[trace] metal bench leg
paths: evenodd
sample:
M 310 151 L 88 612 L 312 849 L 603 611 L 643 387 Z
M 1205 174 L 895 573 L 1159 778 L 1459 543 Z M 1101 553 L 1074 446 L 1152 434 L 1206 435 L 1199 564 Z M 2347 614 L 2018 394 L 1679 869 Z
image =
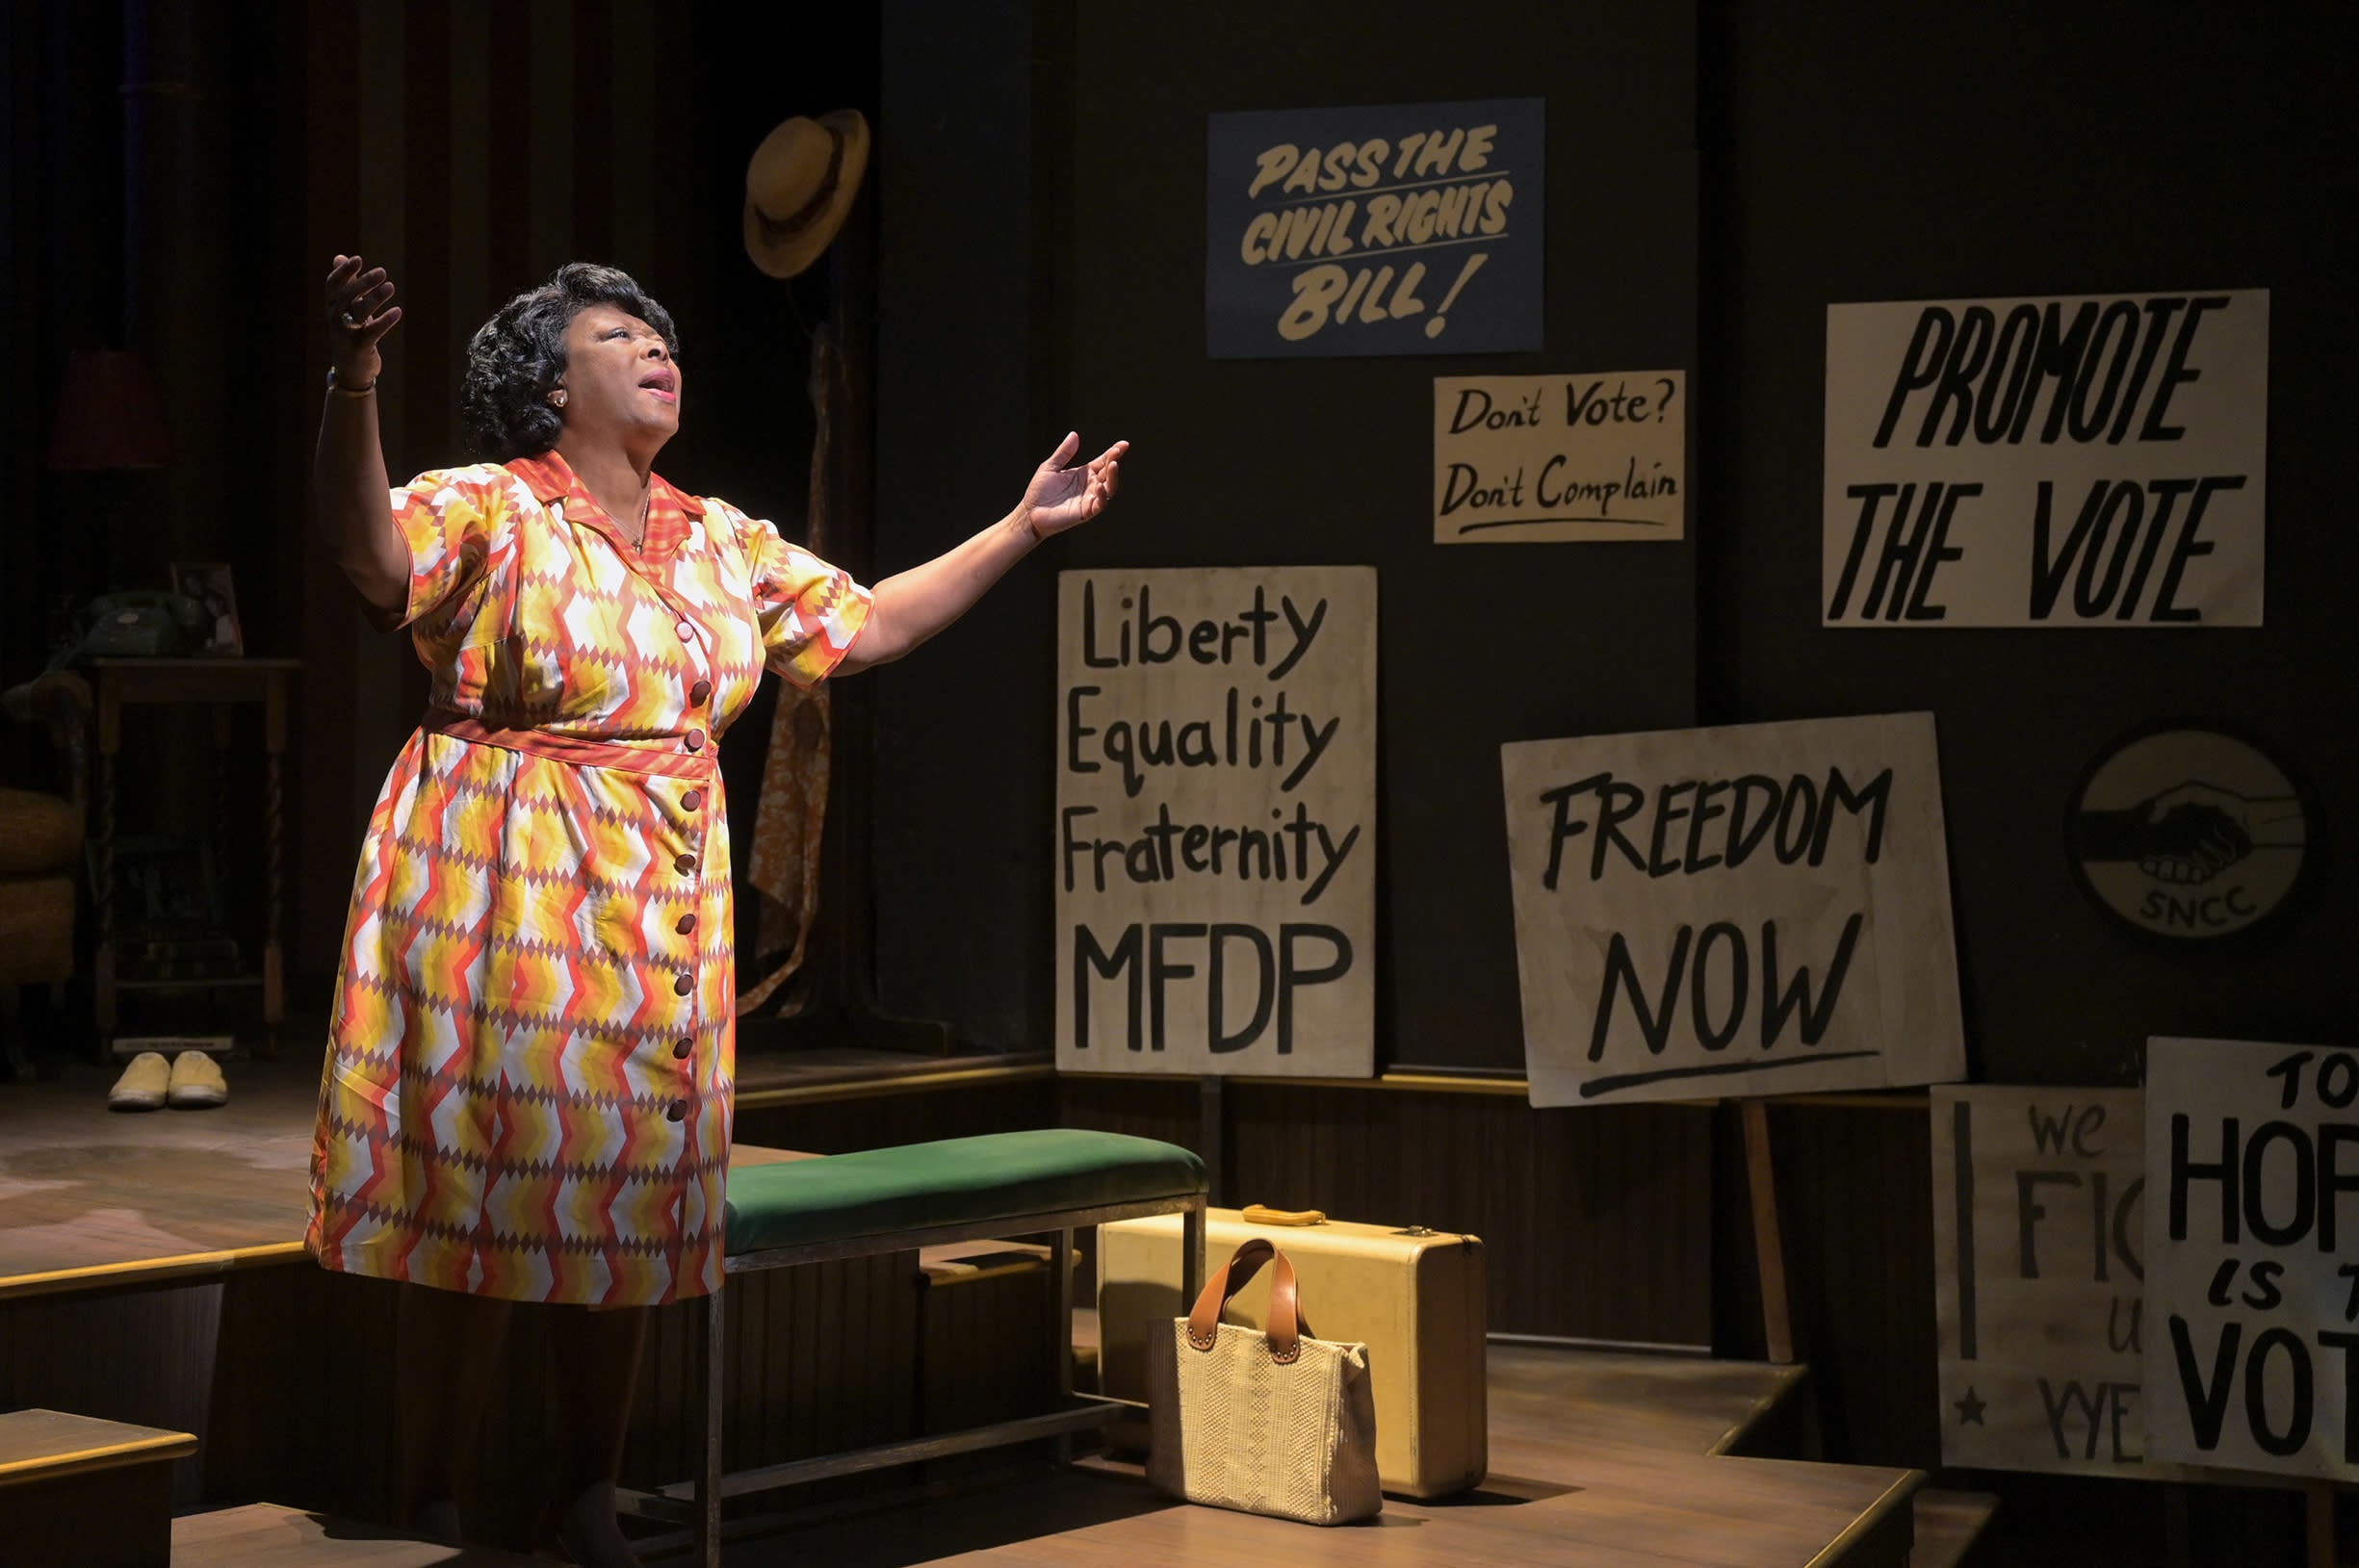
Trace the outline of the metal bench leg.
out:
M 1052 1409 L 1062 1410 L 1072 1402 L 1074 1388 L 1072 1337 L 1075 1298 L 1073 1281 L 1074 1229 L 1064 1228 L 1055 1233 L 1051 1246 L 1051 1328 Z M 1072 1434 L 1059 1434 L 1055 1440 L 1055 1462 L 1061 1466 L 1070 1464 L 1073 1456 Z
M 724 1284 L 709 1295 L 699 1360 L 699 1401 L 701 1433 L 693 1528 L 697 1559 L 704 1568 L 721 1568 L 721 1483 L 723 1473 L 723 1428 L 726 1364 Z

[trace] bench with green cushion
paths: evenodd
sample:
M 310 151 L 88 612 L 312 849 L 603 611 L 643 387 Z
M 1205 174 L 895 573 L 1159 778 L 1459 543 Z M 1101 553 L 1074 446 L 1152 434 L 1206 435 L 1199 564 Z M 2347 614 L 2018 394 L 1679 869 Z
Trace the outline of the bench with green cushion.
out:
M 1129 1405 L 1074 1394 L 1071 1364 L 1072 1247 L 1076 1228 L 1149 1215 L 1182 1213 L 1183 1298 L 1191 1300 L 1203 1281 L 1205 1168 L 1193 1151 L 1153 1140 L 1076 1129 L 1047 1129 L 955 1139 L 733 1170 L 728 1183 L 725 1272 L 729 1274 L 993 1237 L 1048 1233 L 1052 1239 L 1054 1405 L 1045 1414 L 843 1453 L 730 1473 L 722 1467 L 720 1414 L 726 1379 L 725 1290 L 709 1298 L 700 1361 L 704 1422 L 698 1479 L 664 1488 L 664 1498 L 690 1504 L 699 1558 L 718 1568 L 720 1502 L 726 1497 L 1040 1438 L 1055 1438 L 1062 1454 L 1072 1433 L 1099 1427 Z
M 963 1138 L 758 1167 L 731 1173 L 727 1193 L 726 1243 L 730 1272 L 743 1272 L 749 1258 L 779 1247 L 804 1250 L 798 1261 L 880 1250 L 866 1244 L 874 1237 L 891 1236 L 894 1250 L 964 1238 L 931 1234 L 946 1227 L 996 1226 L 1066 1211 L 1147 1203 L 1167 1214 L 1205 1193 L 1205 1168 L 1193 1151 L 1153 1140 L 1077 1129 L 1050 1129 Z M 812 1251 L 848 1244 L 849 1253 Z

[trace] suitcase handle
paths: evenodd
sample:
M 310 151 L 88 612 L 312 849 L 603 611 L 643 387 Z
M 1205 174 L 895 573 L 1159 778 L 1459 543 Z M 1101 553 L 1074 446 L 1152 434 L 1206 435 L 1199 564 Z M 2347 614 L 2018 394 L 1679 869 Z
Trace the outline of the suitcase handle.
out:
M 1300 1337 L 1315 1337 L 1301 1312 L 1299 1285 L 1289 1260 L 1264 1237 L 1246 1240 L 1218 1273 L 1209 1278 L 1193 1306 L 1186 1326 L 1191 1348 L 1209 1352 L 1216 1340 L 1221 1311 L 1231 1298 L 1252 1280 L 1265 1263 L 1273 1263 L 1267 1338 L 1273 1361 L 1289 1365 L 1300 1357 Z
M 1247 1206 L 1240 1217 L 1248 1223 L 1283 1227 L 1308 1227 L 1326 1223 L 1326 1217 L 1323 1211 L 1283 1211 L 1257 1204 Z

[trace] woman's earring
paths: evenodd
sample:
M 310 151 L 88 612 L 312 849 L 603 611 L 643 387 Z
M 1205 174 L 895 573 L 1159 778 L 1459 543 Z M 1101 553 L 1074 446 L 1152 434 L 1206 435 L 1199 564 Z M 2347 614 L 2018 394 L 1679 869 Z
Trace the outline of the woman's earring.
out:
M 555 406 L 562 407 L 566 400 L 566 393 L 564 389 L 560 388 L 554 391 L 551 396 L 551 400 Z

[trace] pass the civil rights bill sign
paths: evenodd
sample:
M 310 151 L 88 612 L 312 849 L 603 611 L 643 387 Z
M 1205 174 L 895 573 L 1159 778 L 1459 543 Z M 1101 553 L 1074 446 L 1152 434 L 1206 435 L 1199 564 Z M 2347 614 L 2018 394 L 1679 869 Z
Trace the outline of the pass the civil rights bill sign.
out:
M 1533 98 L 1212 115 L 1207 122 L 1206 352 L 1212 358 L 1483 353 L 1539 349 L 1542 345 L 1544 99 Z
M 1920 1084 L 1962 1078 L 1964 1065 L 1933 720 L 1917 713 L 1513 743 L 1501 749 L 1530 1103 L 1542 1106 Z
M 1373 1072 L 1376 570 L 1366 567 L 1071 571 L 1060 576 L 1056 857 L 1057 1063 L 1063 1069 L 1138 1073 L 1366 1076 Z
M 2359 1050 L 2158 1038 L 2147 1046 L 2146 1330 L 2143 1343 L 2148 1452 L 2158 1459 L 2346 1482 L 2359 1478 Z
M 1830 305 L 1827 326 L 1822 620 L 1828 627 L 2209 627 L 2263 624 L 2268 293 L 2259 290 Z

